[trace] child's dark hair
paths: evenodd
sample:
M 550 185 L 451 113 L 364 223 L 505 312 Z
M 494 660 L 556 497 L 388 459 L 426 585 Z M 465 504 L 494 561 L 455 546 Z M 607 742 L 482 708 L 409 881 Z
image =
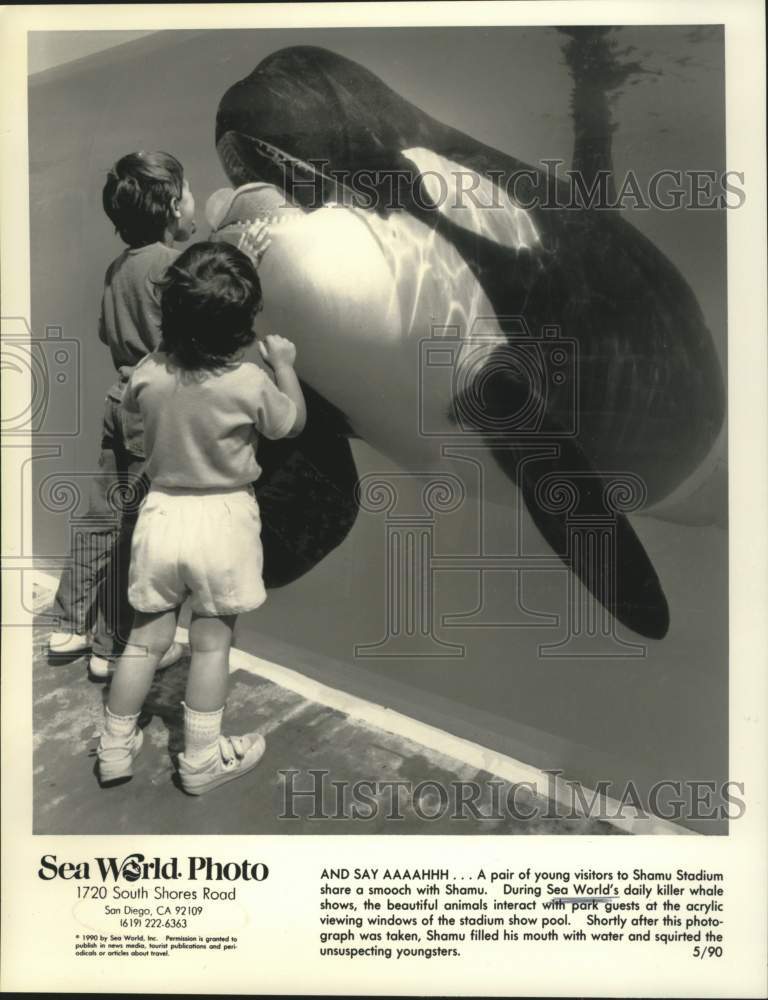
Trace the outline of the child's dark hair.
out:
M 171 215 L 172 199 L 182 197 L 184 179 L 182 166 L 176 158 L 166 152 L 136 152 L 122 157 L 109 172 L 103 191 L 103 207 L 124 242 L 132 247 L 138 247 L 162 240 Z
M 261 305 L 261 286 L 253 264 L 246 254 L 227 243 L 200 242 L 188 248 L 168 267 L 162 286 L 162 347 L 185 369 L 213 369 L 227 362 L 238 350 L 254 342 L 253 320 Z

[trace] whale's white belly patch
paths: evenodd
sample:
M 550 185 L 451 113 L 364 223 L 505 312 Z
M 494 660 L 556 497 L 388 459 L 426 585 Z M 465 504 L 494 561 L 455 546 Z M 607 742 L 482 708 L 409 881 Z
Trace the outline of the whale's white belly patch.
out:
M 306 215 L 293 209 L 276 213 L 271 221 L 271 245 L 260 266 L 265 306 L 257 321 L 258 333 L 277 332 L 296 342 L 298 374 L 345 414 L 356 434 L 402 466 L 424 468 L 440 461 L 440 432 L 455 435 L 456 429 L 451 416 L 454 390 L 466 382 L 462 368 L 468 356 L 475 371 L 503 338 L 491 307 L 478 281 L 455 249 L 441 235 L 405 213 L 393 213 L 388 217 L 331 205 Z M 433 347 L 447 338 L 452 342 L 452 363 L 435 372 Z M 467 337 L 473 329 L 482 328 L 482 343 Z

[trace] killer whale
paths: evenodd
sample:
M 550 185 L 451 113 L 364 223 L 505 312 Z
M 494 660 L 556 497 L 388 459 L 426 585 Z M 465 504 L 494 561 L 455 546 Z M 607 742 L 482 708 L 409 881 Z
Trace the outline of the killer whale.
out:
M 606 593 L 597 574 L 568 553 L 563 516 L 541 502 L 540 484 L 549 475 L 564 473 L 592 478 L 582 513 L 599 517 L 605 482 L 596 473 L 630 472 L 641 481 L 649 504 L 665 496 L 701 461 L 718 432 L 724 412 L 722 378 L 712 342 L 694 295 L 673 264 L 616 212 L 535 208 L 522 213 L 509 198 L 499 213 L 470 217 L 450 204 L 407 196 L 405 205 L 394 208 L 379 197 L 366 219 L 386 244 L 386 225 L 421 225 L 442 250 L 457 257 L 474 278 L 503 336 L 498 349 L 517 335 L 516 321 L 523 315 L 531 328 L 554 323 L 578 346 L 576 433 L 563 433 L 573 415 L 571 385 L 552 388 L 543 401 L 539 432 L 559 439 L 558 456 L 533 463 L 521 461 L 521 450 L 489 433 L 488 450 L 520 488 L 531 515 L 545 538 L 618 619 L 642 634 L 659 638 L 668 631 L 669 613 L 658 577 L 626 517 L 618 518 L 616 592 Z M 454 169 L 473 172 L 481 187 L 518 174 L 524 178 L 523 195 L 540 194 L 548 204 L 559 202 L 552 178 L 439 122 L 404 100 L 364 67 L 320 48 L 296 47 L 272 54 L 223 96 L 217 115 L 216 138 L 221 160 L 233 185 L 269 181 L 311 211 L 345 199 L 344 187 L 312 164 L 327 164 L 336 176 L 365 170 L 375 179 L 399 174 L 413 185 L 428 175 L 449 177 Z M 314 455 L 339 455 L 338 466 L 320 478 L 343 499 L 338 518 L 317 526 L 315 550 L 285 575 L 292 579 L 345 535 L 356 514 L 351 492 L 354 468 L 345 438 L 350 431 L 370 440 L 377 428 L 362 429 L 366 415 L 353 399 L 340 406 L 338 386 L 320 387 L 311 366 L 301 374 L 314 393 L 309 417 L 316 438 L 311 448 L 301 442 L 297 468 L 316 467 Z M 494 368 L 492 351 L 482 392 L 478 429 L 490 429 L 492 421 L 523 406 L 532 389 L 503 363 Z M 285 455 L 266 455 L 266 488 L 284 466 Z M 307 183 L 321 178 L 319 207 L 316 186 Z M 291 563 L 283 551 L 274 562 Z

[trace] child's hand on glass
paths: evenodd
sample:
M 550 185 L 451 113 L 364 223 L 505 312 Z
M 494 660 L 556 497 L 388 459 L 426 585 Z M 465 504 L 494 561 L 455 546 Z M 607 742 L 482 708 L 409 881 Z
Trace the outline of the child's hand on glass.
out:
M 270 364 L 273 369 L 284 366 L 293 367 L 296 356 L 296 349 L 294 344 L 289 340 L 277 334 L 268 334 L 258 342 L 260 351 L 264 360 Z
M 255 267 L 258 267 L 264 254 L 272 242 L 269 237 L 269 227 L 267 222 L 262 220 L 255 220 L 243 233 L 238 243 L 238 248 L 251 258 Z

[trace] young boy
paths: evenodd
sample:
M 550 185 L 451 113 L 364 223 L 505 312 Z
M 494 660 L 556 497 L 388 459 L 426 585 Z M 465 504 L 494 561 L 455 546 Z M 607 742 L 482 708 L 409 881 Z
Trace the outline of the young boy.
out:
M 127 430 L 137 418 L 143 424 L 147 471 L 151 484 L 134 532 L 130 569 L 129 600 L 136 613 L 124 655 L 118 661 L 105 711 L 105 729 L 97 749 L 101 784 L 127 780 L 144 738 L 136 723 L 158 663 L 172 643 L 181 604 L 190 596 L 192 615 L 189 631 L 192 656 L 184 703 L 185 748 L 177 761 L 182 788 L 197 796 L 249 771 L 264 753 L 264 739 L 256 734 L 223 738 L 221 728 L 228 683 L 228 657 L 237 614 L 258 608 L 267 597 L 263 584 L 259 510 L 251 485 L 260 473 L 255 451 L 259 433 L 273 439 L 298 435 L 305 425 L 306 407 L 294 369 L 295 347 L 282 337 L 270 335 L 259 346 L 274 372 L 276 386 L 258 365 L 241 361 L 242 351 L 254 341 L 253 320 L 262 300 L 259 281 L 249 257 L 227 243 L 199 243 L 189 248 L 168 269 L 162 293 L 162 345 L 135 367 L 123 399 Z
M 88 537 L 80 536 L 72 558 L 73 572 L 63 575 L 52 610 L 61 623 L 48 642 L 52 653 L 76 653 L 92 647 L 89 669 L 93 677 L 105 678 L 112 672 L 116 655 L 129 632 L 132 615 L 126 596 L 130 542 L 138 504 L 146 491 L 141 434 L 128 441 L 123 433 L 119 407 L 132 368 L 160 343 L 160 310 L 158 287 L 168 265 L 179 256 L 172 243 L 188 240 L 195 230 L 195 202 L 178 159 L 165 152 L 137 152 L 121 157 L 109 173 L 103 191 L 103 208 L 127 247 L 106 271 L 98 337 L 109 348 L 118 377 L 106 396 L 98 474 L 90 491 L 88 516 L 92 526 Z M 174 643 L 161 665 L 166 666 L 178 659 L 184 649 Z M 120 497 L 127 501 L 122 511 L 114 510 Z M 87 633 L 95 625 L 93 643 Z

